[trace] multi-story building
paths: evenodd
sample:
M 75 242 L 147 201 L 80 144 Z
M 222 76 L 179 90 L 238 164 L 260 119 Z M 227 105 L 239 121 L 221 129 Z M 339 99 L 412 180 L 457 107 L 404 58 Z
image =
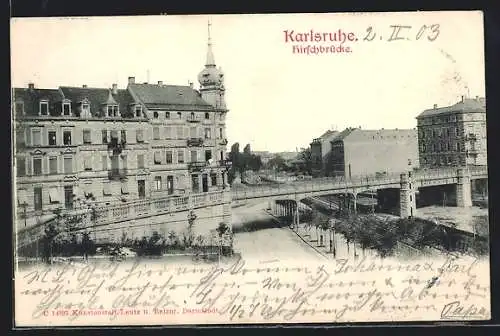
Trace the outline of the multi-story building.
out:
M 486 138 L 486 102 L 485 98 L 477 97 L 473 99 L 462 97 L 462 100 L 453 105 L 445 107 L 438 107 L 436 105 L 431 109 L 423 111 L 417 118 L 419 146 L 419 153 L 420 163 L 422 167 L 456 166 L 463 165 L 487 165 Z
M 207 60 L 204 69 L 199 73 L 200 90 L 195 90 L 192 84 L 188 86 L 165 85 L 161 82 L 154 84 L 137 84 L 134 77 L 129 77 L 128 86 L 122 90 L 115 84 L 110 88 L 68 87 L 62 86 L 57 89 L 40 89 L 31 84 L 26 88 L 13 88 L 13 105 L 16 134 L 15 141 L 14 165 L 16 173 L 16 190 L 19 209 L 28 216 L 49 213 L 57 208 L 73 209 L 91 202 L 107 204 L 160 196 L 207 192 L 224 189 L 227 184 L 225 155 L 227 144 L 225 126 L 226 113 L 224 79 L 222 71 L 216 68 L 209 35 Z
M 397 129 L 365 130 L 358 128 L 349 128 L 339 133 L 332 141 L 331 162 L 331 175 L 336 176 L 341 176 L 348 178 L 356 176 L 403 172 L 413 168 L 418 167 L 418 154 L 417 131 L 414 129 Z
M 318 138 L 313 139 L 310 145 L 311 153 L 312 166 L 312 170 L 313 176 L 323 176 L 328 174 L 328 172 L 331 172 L 331 169 L 327 169 L 330 162 L 331 148 L 331 142 L 339 133 L 338 131 L 328 130 L 322 135 Z

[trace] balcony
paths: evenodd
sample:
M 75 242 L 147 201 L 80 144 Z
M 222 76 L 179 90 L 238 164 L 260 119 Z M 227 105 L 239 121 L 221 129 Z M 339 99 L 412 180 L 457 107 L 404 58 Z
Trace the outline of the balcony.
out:
M 225 139 L 220 139 L 219 141 L 219 145 L 226 145 L 228 144 L 228 140 L 224 138 Z
M 204 168 L 207 167 L 208 163 L 206 162 L 190 162 L 189 164 L 188 162 L 188 167 L 189 171 L 200 171 Z
M 126 168 L 123 168 L 119 169 L 112 169 L 108 171 L 108 178 L 111 180 L 119 180 L 126 179 L 127 177 L 127 170 Z
M 108 150 L 112 151 L 113 153 L 113 155 L 118 155 L 122 153 L 126 146 L 126 142 L 122 140 L 123 141 L 118 141 L 118 138 L 111 138 L 111 140 L 108 144 Z
M 203 139 L 201 138 L 191 138 L 187 140 L 187 146 L 190 147 L 199 147 L 203 145 Z
M 219 160 L 218 162 L 219 166 L 224 167 L 227 169 L 230 169 L 232 165 L 232 162 L 229 160 Z

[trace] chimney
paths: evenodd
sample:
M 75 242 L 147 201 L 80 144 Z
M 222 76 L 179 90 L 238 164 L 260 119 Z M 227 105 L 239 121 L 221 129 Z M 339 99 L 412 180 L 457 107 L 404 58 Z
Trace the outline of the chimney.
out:
M 465 97 L 463 94 L 461 97 L 461 102 L 464 102 Z
M 479 101 L 479 96 L 477 96 L 475 97 L 476 101 Z
M 34 83 L 28 83 L 28 88 L 30 89 L 34 89 Z
M 437 108 L 437 104 L 434 104 L 433 107 L 435 110 Z
M 134 84 L 135 82 L 135 77 L 128 77 L 128 84 Z
M 87 88 L 87 85 L 85 84 L 81 86 L 83 87 L 81 88 Z
M 158 86 L 163 86 L 163 81 L 158 81 Z
M 115 95 L 118 93 L 118 89 L 117 84 L 112 84 L 112 94 Z

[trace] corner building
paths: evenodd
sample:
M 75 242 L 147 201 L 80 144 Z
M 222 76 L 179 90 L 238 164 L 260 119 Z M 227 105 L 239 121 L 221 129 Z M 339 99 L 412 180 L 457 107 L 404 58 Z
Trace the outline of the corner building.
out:
M 435 106 L 431 109 L 427 109 L 417 116 L 419 151 L 420 163 L 422 167 L 431 168 L 435 167 L 476 165 L 481 166 L 487 165 L 486 132 L 486 99 L 478 97 L 473 99 L 462 96 L 462 100 L 451 106 L 441 107 Z
M 89 202 L 103 205 L 160 197 L 200 193 L 225 189 L 227 184 L 225 153 L 227 145 L 225 123 L 226 113 L 224 79 L 222 71 L 216 68 L 209 35 L 206 66 L 199 74 L 200 90 L 195 90 L 192 84 L 187 86 L 135 83 L 135 77 L 128 77 L 128 87 L 121 89 L 115 84 L 110 88 L 68 87 L 63 85 L 57 89 L 40 89 L 31 84 L 26 88 L 14 88 L 12 101 L 15 127 L 14 164 L 18 212 L 24 212 L 24 217 L 34 217 L 49 214 L 56 208 L 77 209 Z

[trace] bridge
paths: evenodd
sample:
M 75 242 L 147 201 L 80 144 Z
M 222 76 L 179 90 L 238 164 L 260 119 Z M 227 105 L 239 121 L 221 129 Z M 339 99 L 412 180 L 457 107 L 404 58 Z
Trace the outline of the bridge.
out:
M 303 199 L 311 197 L 334 194 L 347 194 L 354 198 L 354 205 L 356 205 L 356 198 L 359 193 L 370 191 L 382 192 L 386 190 L 398 191 L 399 197 L 399 216 L 404 217 L 412 216 L 416 208 L 415 199 L 415 192 L 419 189 L 436 186 L 449 185 L 456 185 L 456 194 L 457 206 L 466 207 L 472 205 L 471 188 L 471 181 L 477 179 L 488 179 L 487 167 L 456 167 L 443 169 L 421 170 L 381 176 L 359 176 L 348 179 L 340 178 L 326 178 L 289 182 L 285 184 L 263 185 L 251 188 L 240 189 L 234 188 L 221 191 L 183 196 L 166 196 L 161 198 L 142 200 L 81 210 L 80 214 L 72 213 L 81 216 L 81 223 L 75 230 L 107 231 L 122 229 L 126 225 L 142 221 L 151 221 L 151 218 L 158 217 L 166 224 L 177 214 L 181 214 L 186 222 L 189 214 L 207 208 L 221 206 L 220 220 L 230 225 L 231 211 L 231 204 L 243 202 L 261 201 L 292 200 L 297 204 Z M 20 228 L 17 233 L 17 246 L 21 247 L 37 241 L 44 233 L 45 222 L 43 221 L 30 227 Z M 298 206 L 287 210 L 298 212 Z

